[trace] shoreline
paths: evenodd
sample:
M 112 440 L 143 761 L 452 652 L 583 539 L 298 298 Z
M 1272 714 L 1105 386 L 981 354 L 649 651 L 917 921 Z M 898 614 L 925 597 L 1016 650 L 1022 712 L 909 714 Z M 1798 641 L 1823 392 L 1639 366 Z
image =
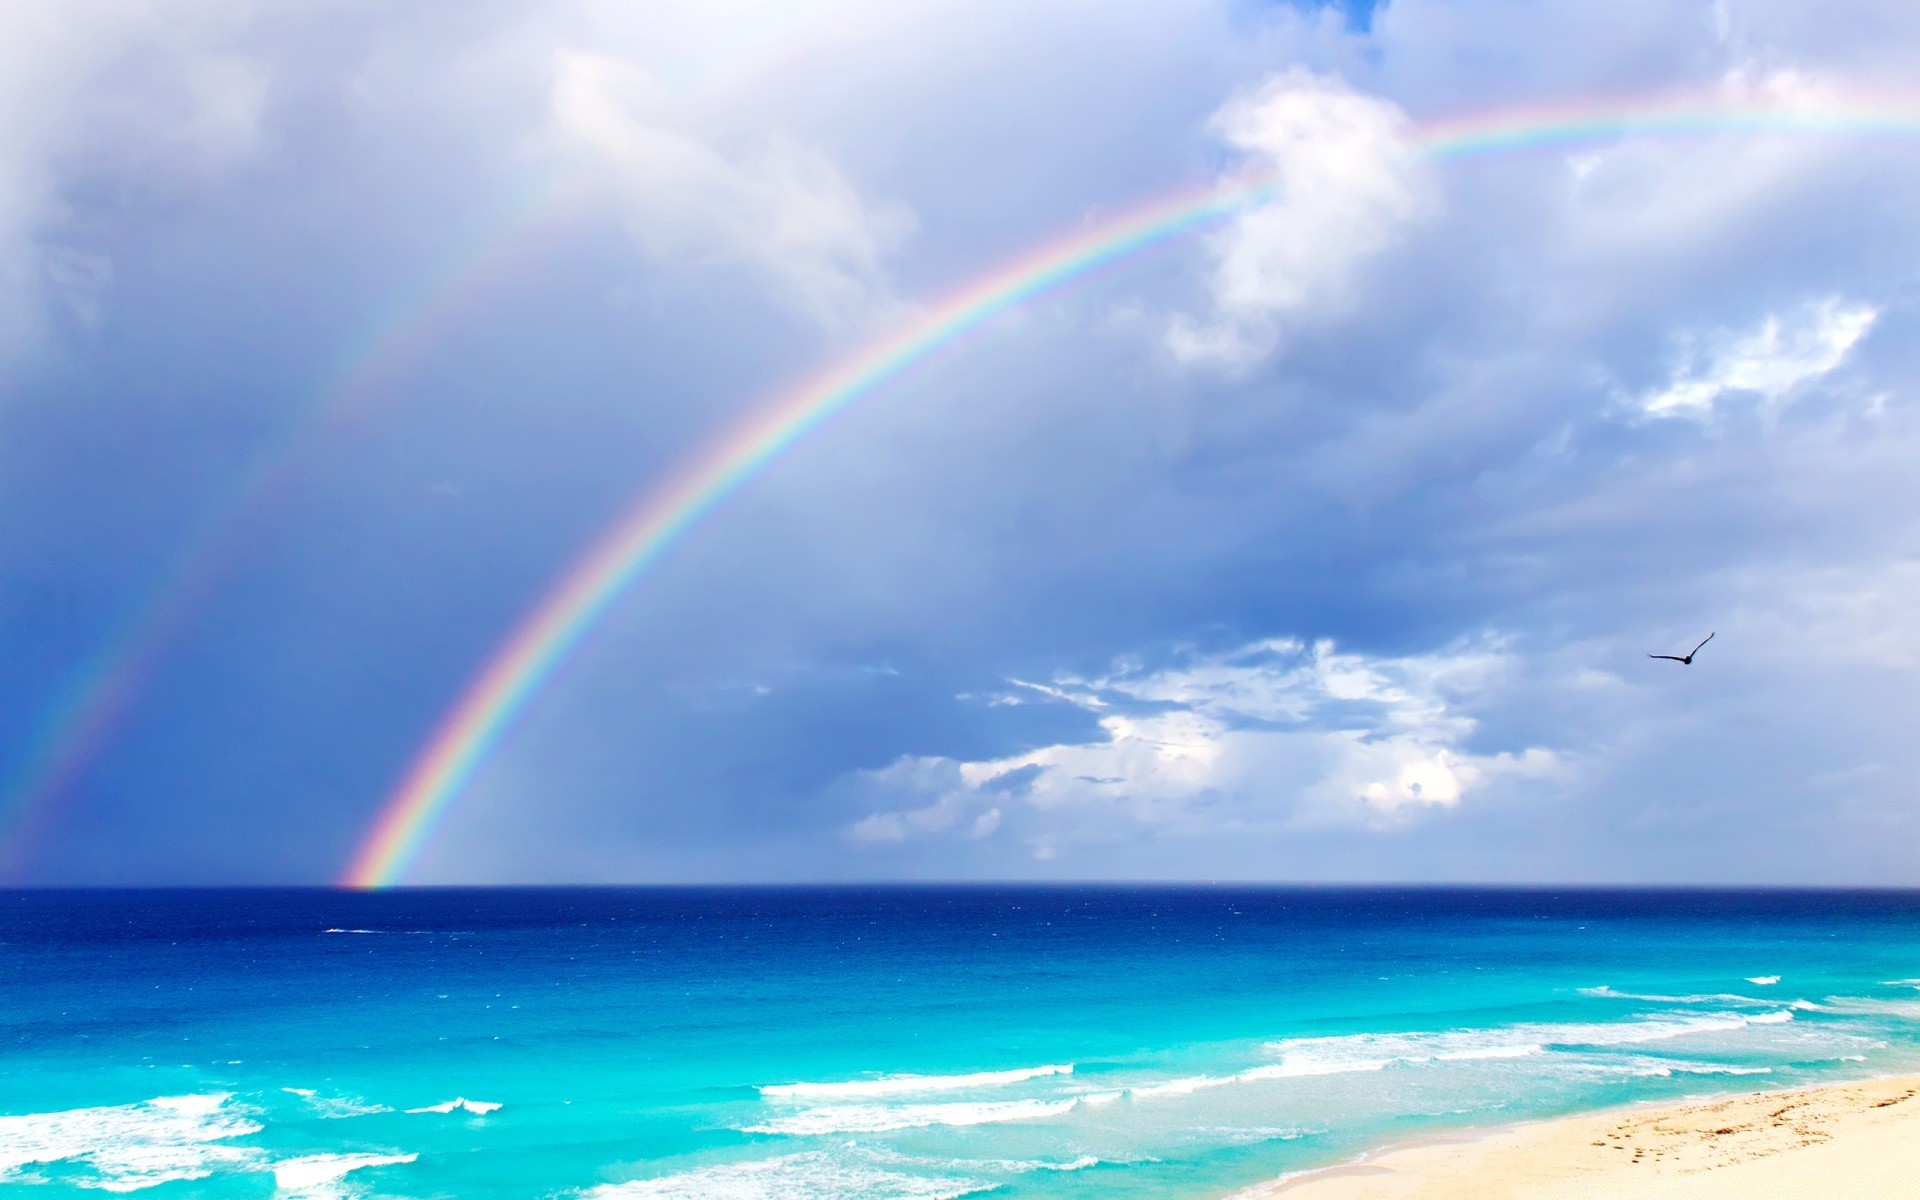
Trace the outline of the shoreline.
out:
M 1626 1106 L 1541 1121 L 1487 1127 L 1386 1146 L 1334 1165 L 1289 1175 L 1234 1192 L 1228 1200 L 1714 1200 L 1817 1195 L 1835 1200 L 1866 1200 L 1920 1191 L 1920 1075 L 1906 1074 L 1842 1083 Z

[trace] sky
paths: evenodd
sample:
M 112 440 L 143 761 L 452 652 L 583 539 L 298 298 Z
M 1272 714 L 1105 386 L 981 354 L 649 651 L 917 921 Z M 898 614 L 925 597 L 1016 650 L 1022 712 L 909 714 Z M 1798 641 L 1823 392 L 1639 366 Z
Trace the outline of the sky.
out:
M 744 477 L 616 595 L 484 748 L 386 881 L 424 884 L 1053 879 L 1920 885 L 1920 487 L 1914 340 L 1920 310 L 1920 9 L 1888 2 L 1382 3 L 693 0 L 428 3 L 18 0 L 0 13 L 0 881 L 29 885 L 329 883 L 342 878 L 473 679 L 611 526 L 785 396 L 1036 252 L 1152 205 L 1259 181 L 1255 199 L 1021 301 L 868 390 Z M 1632 124 L 1451 154 L 1429 153 L 1435 128 L 1660 110 L 1850 114 L 1845 120 Z

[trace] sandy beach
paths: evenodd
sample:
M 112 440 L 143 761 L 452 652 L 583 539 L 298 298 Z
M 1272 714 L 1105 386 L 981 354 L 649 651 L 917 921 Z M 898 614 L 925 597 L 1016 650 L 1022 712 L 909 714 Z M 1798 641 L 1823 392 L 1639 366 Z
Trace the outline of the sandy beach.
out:
M 1593 1200 L 1633 1197 L 1643 1200 L 1756 1200 L 1802 1198 L 1879 1200 L 1920 1194 L 1920 1075 L 1654 1107 L 1639 1107 L 1496 1130 L 1481 1137 L 1407 1147 L 1243 1192 L 1236 1200 Z

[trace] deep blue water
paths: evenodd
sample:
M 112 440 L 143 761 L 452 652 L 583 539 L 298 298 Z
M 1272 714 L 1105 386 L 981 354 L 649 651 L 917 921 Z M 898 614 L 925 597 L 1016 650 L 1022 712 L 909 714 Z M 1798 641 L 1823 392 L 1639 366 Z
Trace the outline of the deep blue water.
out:
M 1920 893 L 1271 888 L 957 888 L 51 892 L 0 894 L 0 1184 L 23 1195 L 265 1196 L 698 1198 L 1209 1197 L 1409 1136 L 1629 1102 L 1920 1069 Z

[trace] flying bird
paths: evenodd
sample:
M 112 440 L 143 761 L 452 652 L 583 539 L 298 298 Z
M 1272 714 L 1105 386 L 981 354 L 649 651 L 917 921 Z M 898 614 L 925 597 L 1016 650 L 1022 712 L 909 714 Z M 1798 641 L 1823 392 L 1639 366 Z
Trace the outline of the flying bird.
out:
M 1712 640 L 1714 633 L 1710 632 L 1707 638 L 1703 640 L 1684 656 L 1679 656 L 1660 654 L 1649 654 L 1648 657 L 1655 659 L 1662 659 L 1679 662 L 1683 665 L 1691 665 L 1694 656 L 1707 642 Z

